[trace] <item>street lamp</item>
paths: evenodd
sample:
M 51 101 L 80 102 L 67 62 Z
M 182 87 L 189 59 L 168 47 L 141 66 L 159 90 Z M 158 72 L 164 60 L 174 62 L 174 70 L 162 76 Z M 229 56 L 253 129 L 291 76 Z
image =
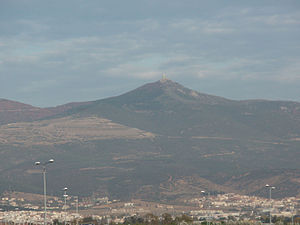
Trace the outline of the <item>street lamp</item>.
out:
M 49 161 L 43 163 L 42 165 L 41 162 L 38 161 L 36 162 L 35 163 L 36 166 L 41 166 L 39 165 L 43 166 L 43 177 L 44 193 L 44 225 L 48 224 L 46 222 L 46 166 L 49 164 L 54 162 L 54 159 L 52 159 L 48 160 Z
M 64 192 L 64 196 L 63 194 L 64 200 L 64 210 L 65 214 L 64 223 L 66 225 L 66 207 L 67 209 L 66 201 L 68 196 L 67 193 L 68 188 L 66 186 L 63 190 Z
M 291 211 L 292 217 L 291 216 L 292 225 L 294 225 L 294 220 L 293 216 L 294 212 L 294 205 L 293 203 L 292 213 Z
M 208 213 L 208 220 L 207 223 L 208 225 L 210 225 L 210 221 L 209 221 L 210 220 L 210 213 Z M 208 192 L 208 198 L 210 202 L 210 192 Z M 205 191 L 201 191 L 202 194 L 205 195 L 206 192 Z M 208 209 L 210 204 L 208 204 Z M 207 199 L 206 199 L 207 200 Z M 208 202 L 208 201 L 207 201 Z M 210 212 L 210 211 L 209 212 Z
M 270 216 L 269 221 L 270 225 L 271 225 L 271 221 L 272 223 L 271 218 L 271 205 L 272 207 L 271 200 L 271 193 L 273 189 L 274 191 L 275 187 L 273 186 L 268 185 L 270 184 L 266 184 L 265 187 L 269 189 L 269 195 L 270 205 L 269 218 Z

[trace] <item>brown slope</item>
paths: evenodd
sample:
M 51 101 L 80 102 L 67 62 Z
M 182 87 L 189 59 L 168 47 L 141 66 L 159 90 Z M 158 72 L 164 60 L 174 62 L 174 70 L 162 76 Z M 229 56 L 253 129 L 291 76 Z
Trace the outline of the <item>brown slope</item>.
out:
M 18 102 L 5 99 L 0 99 L 0 111 L 19 111 L 30 110 L 39 109 L 36 107 L 34 107 L 30 105 Z
M 4 99 L 0 99 L 0 124 L 5 124 L 12 123 L 20 121 L 30 121 L 36 118 L 40 118 L 44 113 L 41 113 L 41 108 L 36 107 L 26 104 L 14 101 L 12 101 Z
M 236 190 L 240 190 L 242 194 L 251 195 L 255 195 L 266 196 L 267 191 L 264 185 L 268 184 L 275 187 L 273 194 L 276 198 L 280 198 L 290 196 L 299 196 L 300 192 L 300 171 L 296 169 L 277 169 L 269 170 L 256 170 L 245 173 L 238 176 L 233 177 L 227 181 L 224 185 L 225 186 Z
M 18 102 L 5 99 L 0 99 L 0 125 L 19 122 L 28 122 L 47 118 L 55 116 L 59 114 L 63 114 L 65 112 L 81 106 L 90 104 L 90 102 L 86 102 L 70 103 L 62 105 L 55 107 L 45 108 L 35 107 L 31 105 Z
M 22 122 L 4 125 L 0 126 L 0 144 L 32 146 L 35 145 L 45 145 L 62 144 L 72 142 L 83 142 L 97 140 L 121 138 L 128 139 L 134 139 L 153 138 L 154 134 L 137 129 L 124 126 L 99 117 L 88 117 L 80 118 L 65 117 L 53 119 L 30 122 Z

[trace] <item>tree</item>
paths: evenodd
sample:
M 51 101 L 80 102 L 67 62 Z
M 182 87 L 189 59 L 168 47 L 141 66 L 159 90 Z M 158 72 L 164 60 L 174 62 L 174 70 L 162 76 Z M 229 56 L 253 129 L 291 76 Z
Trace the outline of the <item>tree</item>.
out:
M 54 219 L 53 221 L 53 225 L 62 225 L 62 224 L 61 221 L 60 223 L 58 219 Z
M 186 222 L 189 223 L 193 222 L 193 219 L 189 216 L 185 214 L 184 213 L 181 217 L 181 220 Z
M 163 213 L 165 214 L 162 214 L 162 219 L 163 217 L 162 223 L 166 225 L 171 224 L 173 220 L 171 215 L 167 213 Z
M 98 222 L 97 221 L 92 218 L 94 217 L 88 216 L 90 217 L 86 217 L 81 220 L 80 219 L 80 223 L 86 223 L 98 225 Z
M 151 213 L 149 213 L 145 215 L 144 218 L 146 224 L 157 225 L 159 224 L 159 220 L 157 216 L 156 216 Z
M 136 216 L 132 216 L 127 218 L 126 218 L 124 222 L 124 224 L 142 224 L 144 223 L 144 219 L 141 217 Z

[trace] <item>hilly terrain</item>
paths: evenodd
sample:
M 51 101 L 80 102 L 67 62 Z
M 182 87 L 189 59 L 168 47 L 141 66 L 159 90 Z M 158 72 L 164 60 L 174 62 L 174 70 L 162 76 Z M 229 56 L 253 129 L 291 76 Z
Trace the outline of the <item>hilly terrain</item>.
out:
M 66 111 L 72 110 L 72 108 L 76 108 L 83 105 L 87 105 L 91 103 L 89 102 L 75 103 L 70 103 L 63 105 L 55 107 L 47 108 L 41 108 L 18 102 L 5 99 L 0 99 L 0 125 L 18 122 L 25 122 L 38 120 L 43 119 L 50 117 L 52 117 L 58 114 L 62 114 Z
M 253 101 L 234 101 L 214 96 L 198 93 L 170 80 L 165 79 L 157 82 L 145 85 L 135 90 L 120 96 L 97 101 L 82 109 L 79 114 L 84 116 L 89 115 L 98 115 L 134 127 L 151 131 L 163 135 L 186 137 L 206 136 L 211 137 L 238 138 L 243 138 L 247 139 L 254 138 L 266 140 L 278 139 L 291 139 L 300 137 L 300 103 L 292 102 L 252 100 Z
M 150 83 L 122 95 L 101 100 L 82 103 L 74 103 L 52 108 L 38 108 L 5 100 L 0 101 L 0 191 L 12 190 L 36 193 L 42 193 L 41 170 L 33 165 L 35 161 L 45 161 L 51 158 L 55 158 L 55 163 L 48 168 L 48 190 L 51 195 L 61 195 L 61 189 L 65 186 L 69 187 L 70 195 L 91 196 L 106 196 L 117 199 L 141 198 L 146 200 L 171 202 L 179 201 L 200 195 L 202 189 L 212 193 L 233 192 L 266 196 L 265 183 L 276 186 L 274 197 L 296 196 L 300 194 L 300 167 L 299 163 L 300 119 L 300 103 L 285 101 L 250 100 L 235 101 L 194 91 L 168 79 L 163 79 L 153 83 Z

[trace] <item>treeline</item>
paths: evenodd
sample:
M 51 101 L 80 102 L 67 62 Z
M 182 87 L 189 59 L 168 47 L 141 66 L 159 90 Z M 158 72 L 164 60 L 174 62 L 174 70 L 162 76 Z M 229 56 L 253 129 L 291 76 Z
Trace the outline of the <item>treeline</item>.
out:
M 185 224 L 189 224 L 193 222 L 193 220 L 191 216 L 185 215 L 178 216 L 174 219 L 170 214 L 166 213 L 165 213 L 160 217 L 156 216 L 152 214 L 147 214 L 144 216 L 134 216 L 126 217 L 123 223 L 116 223 L 107 218 L 105 219 L 99 220 L 95 219 L 92 217 L 86 217 L 77 221 L 73 221 L 70 223 L 66 223 L 71 225 L 82 224 L 87 224 L 92 225 L 90 224 L 99 225 L 108 225 L 106 224 L 113 225 L 178 225 L 182 223 Z M 56 218 L 53 222 L 53 225 L 64 225 L 64 222 L 59 222 Z
M 81 224 L 87 225 L 85 224 L 94 225 L 108 225 L 106 224 L 113 225 L 187 225 L 191 224 L 206 225 L 247 225 L 268 224 L 269 222 L 268 217 L 262 216 L 260 221 L 256 221 L 238 220 L 234 219 L 230 220 L 207 221 L 203 221 L 195 220 L 191 217 L 184 214 L 180 216 L 174 217 L 167 213 L 163 213 L 160 217 L 152 214 L 147 214 L 143 216 L 134 216 L 126 217 L 123 223 L 116 223 L 109 219 L 105 218 L 101 220 L 97 220 L 92 217 L 86 217 L 78 221 L 74 221 L 66 224 L 73 225 Z M 285 217 L 278 217 L 274 216 L 272 219 L 272 224 L 281 225 L 300 225 L 300 217 L 296 216 L 291 221 L 291 218 Z M 54 220 L 52 225 L 63 225 L 65 224 L 58 221 L 59 220 Z

